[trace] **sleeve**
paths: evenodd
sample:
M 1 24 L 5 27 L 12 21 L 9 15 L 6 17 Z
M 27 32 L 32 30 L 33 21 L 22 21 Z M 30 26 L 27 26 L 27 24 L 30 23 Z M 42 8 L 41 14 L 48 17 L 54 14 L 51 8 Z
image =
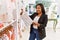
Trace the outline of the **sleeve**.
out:
M 48 20 L 48 18 L 46 14 L 44 17 L 44 23 L 42 25 L 41 23 L 39 28 L 43 28 L 46 27 Z
M 33 14 L 29 16 L 33 21 L 33 18 L 34 14 Z

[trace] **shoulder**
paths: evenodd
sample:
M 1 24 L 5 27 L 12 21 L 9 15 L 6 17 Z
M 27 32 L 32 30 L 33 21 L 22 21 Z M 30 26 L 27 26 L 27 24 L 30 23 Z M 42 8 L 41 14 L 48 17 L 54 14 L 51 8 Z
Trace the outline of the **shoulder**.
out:
M 37 15 L 37 13 L 35 12 L 31 15 Z
M 32 13 L 34 14 L 30 15 L 30 18 L 33 19 L 33 17 L 34 17 L 36 13 Z
M 47 15 L 45 14 L 42 15 L 45 17 L 47 17 Z
M 43 14 L 43 18 L 46 19 L 47 18 L 48 20 L 48 16 L 45 14 Z
M 31 16 L 37 15 L 37 13 L 35 11 Z

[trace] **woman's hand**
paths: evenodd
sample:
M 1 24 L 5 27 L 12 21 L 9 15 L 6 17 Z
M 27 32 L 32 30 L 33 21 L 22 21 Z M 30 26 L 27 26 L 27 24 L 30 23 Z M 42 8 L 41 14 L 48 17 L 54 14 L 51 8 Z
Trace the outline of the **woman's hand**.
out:
M 23 9 L 21 9 L 20 15 L 24 14 L 23 13 Z
M 38 28 L 40 25 L 40 24 L 36 22 L 33 22 L 33 25 L 36 25 Z

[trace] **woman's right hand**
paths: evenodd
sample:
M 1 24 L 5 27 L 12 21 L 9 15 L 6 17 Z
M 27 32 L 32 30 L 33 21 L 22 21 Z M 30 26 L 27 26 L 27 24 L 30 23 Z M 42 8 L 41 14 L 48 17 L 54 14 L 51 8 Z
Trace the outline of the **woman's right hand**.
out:
M 23 13 L 23 9 L 21 9 L 20 15 L 24 14 Z

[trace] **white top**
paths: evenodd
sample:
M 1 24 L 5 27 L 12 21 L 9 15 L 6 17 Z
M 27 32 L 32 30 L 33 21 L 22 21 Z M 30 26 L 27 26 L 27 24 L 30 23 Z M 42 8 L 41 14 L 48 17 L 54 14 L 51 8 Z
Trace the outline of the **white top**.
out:
M 36 16 L 33 21 L 36 22 L 38 22 L 39 18 L 39 16 Z M 33 25 L 33 28 L 37 29 L 39 28 L 35 25 Z

